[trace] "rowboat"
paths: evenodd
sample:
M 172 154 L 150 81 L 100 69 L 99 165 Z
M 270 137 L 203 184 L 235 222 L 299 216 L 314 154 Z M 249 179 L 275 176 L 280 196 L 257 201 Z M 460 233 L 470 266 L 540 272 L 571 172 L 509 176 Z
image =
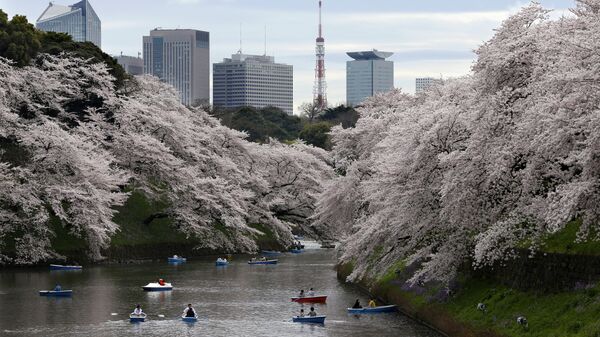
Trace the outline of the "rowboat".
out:
M 306 316 L 304 317 L 296 316 L 294 317 L 293 318 L 293 322 L 304 323 L 323 324 L 324 324 L 326 316 Z
M 347 308 L 348 313 L 355 314 L 360 314 L 379 313 L 383 313 L 396 312 L 397 310 L 397 306 L 395 305 L 388 305 L 386 306 L 371 307 L 357 308 L 358 309 L 352 308 Z
M 291 249 L 288 251 L 294 254 L 298 254 L 302 253 L 302 249 Z
M 82 266 L 70 265 L 64 265 L 50 264 L 50 270 L 82 270 Z
M 292 297 L 291 300 L 292 302 L 303 303 L 326 303 L 327 296 L 325 295 L 322 295 L 318 296 L 314 296 L 296 297 Z
M 164 283 L 164 285 L 159 285 L 161 284 L 154 282 L 156 283 L 150 283 L 145 286 L 142 287 L 144 291 L 169 291 L 173 289 L 173 287 L 171 283 Z
M 135 323 L 144 322 L 147 314 L 143 313 L 138 315 L 136 314 L 130 314 L 130 321 L 131 323 Z
M 278 262 L 278 260 L 276 259 L 271 259 L 273 260 L 259 261 L 261 260 L 251 261 L 253 260 L 249 261 L 248 260 L 248 264 L 253 265 L 262 265 L 273 264 L 277 264 Z
M 72 293 L 72 290 L 58 290 L 60 291 L 52 290 L 43 290 L 38 292 L 40 296 L 59 297 L 71 297 Z
M 198 320 L 198 316 L 190 317 L 183 316 L 181 317 L 182 321 L 190 323 L 196 322 Z
M 264 250 L 261 252 L 263 255 L 272 256 L 277 256 L 281 254 L 281 252 L 277 251 L 268 250 Z
M 187 259 L 182 257 L 176 256 L 172 256 L 174 257 L 169 257 L 168 260 L 169 263 L 183 263 L 187 261 Z

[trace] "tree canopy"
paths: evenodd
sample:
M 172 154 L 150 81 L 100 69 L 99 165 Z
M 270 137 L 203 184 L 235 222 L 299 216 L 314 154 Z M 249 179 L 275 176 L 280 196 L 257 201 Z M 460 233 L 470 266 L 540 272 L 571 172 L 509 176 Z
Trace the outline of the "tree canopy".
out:
M 9 21 L 7 14 L 0 9 L 0 56 L 14 61 L 16 65 L 21 67 L 29 65 L 38 55 L 38 53 L 45 53 L 53 55 L 57 55 L 61 53 L 68 53 L 74 56 L 97 63 L 102 62 L 108 66 L 109 72 L 114 78 L 114 82 L 117 88 L 122 87 L 127 76 L 126 72 L 117 62 L 114 58 L 104 52 L 91 42 L 74 42 L 69 34 L 61 33 L 40 31 L 30 24 L 25 16 L 16 15 Z
M 545 237 L 564 228 L 569 221 L 580 218 L 579 240 L 598 240 L 600 217 L 600 70 L 600 2 L 596 0 L 580 0 L 572 15 L 551 21 L 547 10 L 534 2 L 503 22 L 493 38 L 478 48 L 472 76 L 449 80 L 417 96 L 396 91 L 370 98 L 359 111 L 361 117 L 354 128 L 333 127 L 333 155 L 337 170 L 341 173 L 320 197 L 315 219 L 323 232 L 343 237 L 342 261 L 352 262 L 355 268 L 352 278 L 372 277 L 400 261 L 405 265 L 415 264 L 412 281 L 440 280 L 447 282 L 455 277 L 460 267 L 471 264 L 474 268 L 510 260 L 523 246 L 535 252 L 543 245 Z
M 203 110 L 182 106 L 174 88 L 149 75 L 134 79 L 136 86 L 128 95 L 117 95 L 107 64 L 62 53 L 56 56 L 41 53 L 32 65 L 17 68 L 5 59 L 0 58 L 0 149 L 0 262 L 33 263 L 56 257 L 50 242 L 55 233 L 51 224 L 54 219 L 71 234 L 86 241 L 91 259 L 98 259 L 119 227 L 114 221 L 117 210 L 129 197 L 130 193 L 141 193 L 147 198 L 169 204 L 165 212 L 173 221 L 173 228 L 200 242 L 202 247 L 234 252 L 246 252 L 258 249 L 254 237 L 258 232 L 250 224 L 260 224 L 271 232 L 276 240 L 286 247 L 292 240 L 291 228 L 305 226 L 324 183 L 333 177 L 330 157 L 325 151 L 299 143 L 289 146 L 273 140 L 263 145 L 246 141 L 246 134 L 225 127 Z

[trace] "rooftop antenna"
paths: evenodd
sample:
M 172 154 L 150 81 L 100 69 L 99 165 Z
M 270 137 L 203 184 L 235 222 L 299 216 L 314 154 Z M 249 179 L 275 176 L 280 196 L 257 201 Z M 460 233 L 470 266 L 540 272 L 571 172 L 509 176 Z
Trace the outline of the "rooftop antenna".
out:
M 240 21 L 240 47 L 238 51 L 238 54 L 242 54 L 242 24 Z

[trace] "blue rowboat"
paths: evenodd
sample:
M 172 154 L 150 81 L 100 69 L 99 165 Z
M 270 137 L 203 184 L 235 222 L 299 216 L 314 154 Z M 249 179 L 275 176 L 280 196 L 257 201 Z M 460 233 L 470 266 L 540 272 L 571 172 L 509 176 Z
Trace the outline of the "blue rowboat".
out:
M 187 259 L 182 257 L 169 257 L 168 260 L 169 263 L 183 263 L 187 261 Z
M 312 317 L 308 316 L 302 317 L 296 316 L 294 317 L 293 318 L 293 322 L 304 323 L 323 324 L 324 324 L 326 316 L 314 316 Z
M 253 261 L 248 261 L 248 264 L 253 265 L 262 265 L 273 264 L 277 264 L 278 262 L 278 260 L 276 259 L 271 259 L 273 260 L 259 261 L 261 260 Z
M 146 314 L 137 315 L 135 314 L 130 314 L 130 321 L 131 323 L 135 323 L 144 322 L 146 317 Z
M 303 250 L 301 249 L 290 249 L 290 252 L 294 254 L 298 254 L 302 253 Z
M 52 290 L 43 290 L 38 292 L 40 296 L 57 297 L 71 297 L 72 293 L 72 290 L 62 290 L 58 291 Z
M 189 323 L 193 323 L 197 322 L 198 318 L 197 316 L 193 317 L 189 317 L 183 316 L 181 317 L 182 321 Z
M 226 266 L 230 263 L 227 261 L 216 261 L 215 264 L 217 266 Z
M 388 306 L 368 307 L 353 309 L 355 308 L 349 308 L 347 309 L 348 313 L 353 314 L 359 314 L 380 313 L 385 313 L 396 312 L 397 310 L 397 306 L 395 305 L 386 305 Z
M 278 256 L 282 253 L 278 251 L 267 250 L 263 250 L 261 253 L 264 255 L 271 256 Z
M 64 265 L 50 264 L 50 270 L 82 270 L 82 266 L 68 265 Z

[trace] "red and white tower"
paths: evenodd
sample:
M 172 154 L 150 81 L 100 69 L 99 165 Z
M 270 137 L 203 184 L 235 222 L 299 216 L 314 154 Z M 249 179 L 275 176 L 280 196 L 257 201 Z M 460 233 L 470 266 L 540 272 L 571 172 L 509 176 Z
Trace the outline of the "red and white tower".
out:
M 327 107 L 326 83 L 325 76 L 325 50 L 324 43 L 325 41 L 322 35 L 322 29 L 321 14 L 322 2 L 323 1 L 319 0 L 319 15 L 318 36 L 316 40 L 316 58 L 315 77 L 315 81 L 313 93 L 314 97 L 312 102 L 319 111 L 326 109 Z

